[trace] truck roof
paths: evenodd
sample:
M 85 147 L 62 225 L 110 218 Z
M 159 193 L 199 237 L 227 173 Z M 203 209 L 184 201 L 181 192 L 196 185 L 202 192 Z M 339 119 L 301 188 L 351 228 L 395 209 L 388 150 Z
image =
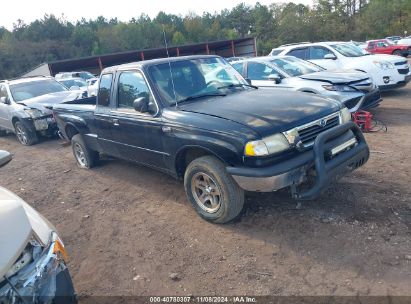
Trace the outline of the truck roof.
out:
M 153 65 L 164 64 L 164 63 L 191 60 L 206 58 L 212 58 L 219 57 L 221 56 L 213 55 L 193 55 L 189 56 L 171 57 L 168 58 L 154 59 L 142 61 L 113 66 L 105 68 L 102 72 L 102 74 L 112 72 L 119 70 L 137 68 L 141 68 Z

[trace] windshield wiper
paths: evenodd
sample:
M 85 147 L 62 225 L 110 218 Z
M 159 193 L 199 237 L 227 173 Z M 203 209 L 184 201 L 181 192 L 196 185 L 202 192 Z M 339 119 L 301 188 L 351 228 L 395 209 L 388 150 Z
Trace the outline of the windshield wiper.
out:
M 258 89 L 258 87 L 250 84 L 231 84 L 229 85 L 224 86 L 216 88 L 219 89 L 228 88 L 243 87 L 243 86 L 250 87 L 256 89 Z
M 180 100 L 175 103 L 174 104 L 174 105 L 189 101 L 202 98 L 209 97 L 221 96 L 225 96 L 228 94 L 218 93 L 208 93 L 206 94 L 202 94 L 190 96 L 186 98 Z

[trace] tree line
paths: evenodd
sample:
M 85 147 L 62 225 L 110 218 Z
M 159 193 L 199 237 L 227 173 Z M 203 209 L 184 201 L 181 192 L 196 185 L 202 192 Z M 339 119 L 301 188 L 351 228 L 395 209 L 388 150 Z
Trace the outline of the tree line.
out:
M 93 20 L 82 19 L 74 23 L 65 20 L 64 16 L 45 15 L 42 19 L 27 24 L 18 19 L 11 30 L 0 26 L 0 79 L 17 76 L 43 62 L 131 50 L 160 47 L 164 46 L 163 28 L 169 45 L 178 45 L 190 43 L 230 39 L 251 36 L 257 37 L 257 47 L 259 55 L 267 55 L 272 48 L 282 44 L 305 41 L 344 40 L 357 40 L 361 41 L 393 35 L 403 35 L 405 31 L 411 32 L 411 0 L 315 0 L 311 6 L 289 2 L 281 3 L 247 5 L 242 3 L 232 8 L 213 13 L 205 13 L 198 15 L 191 13 L 184 16 L 161 12 L 153 19 L 144 13 L 126 22 L 116 19 L 107 19 L 101 16 Z

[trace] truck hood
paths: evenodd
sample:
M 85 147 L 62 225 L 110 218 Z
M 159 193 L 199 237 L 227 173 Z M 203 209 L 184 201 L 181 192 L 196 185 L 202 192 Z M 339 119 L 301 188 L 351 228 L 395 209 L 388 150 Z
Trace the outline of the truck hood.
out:
M 278 132 L 284 131 L 320 118 L 333 113 L 340 109 L 340 104 L 336 101 L 324 98 L 307 93 L 295 92 L 288 90 L 258 90 L 253 89 L 228 95 L 223 97 L 212 98 L 194 101 L 190 103 L 182 104 L 178 107 L 183 111 L 204 114 L 226 119 L 246 126 L 259 134 L 263 137 Z
M 50 242 L 51 233 L 56 229 L 36 211 L 16 195 L 4 188 L 0 187 L 0 268 L 0 279 L 4 276 L 13 265 L 23 251 L 32 235 L 35 235 L 39 241 L 46 245 Z
M 83 92 L 80 90 L 81 91 L 75 90 L 77 91 L 63 91 L 44 95 L 33 98 L 27 99 L 16 103 L 20 104 L 25 105 L 31 108 L 35 108 L 40 110 L 44 110 L 46 105 L 47 106 L 48 106 L 74 100 L 77 99 L 81 96 Z
M 331 71 L 325 70 L 326 71 L 317 72 L 303 75 L 299 76 L 299 78 L 316 81 L 320 81 L 327 82 L 333 84 L 345 84 L 364 80 L 370 78 L 367 74 L 352 70 L 335 70 Z

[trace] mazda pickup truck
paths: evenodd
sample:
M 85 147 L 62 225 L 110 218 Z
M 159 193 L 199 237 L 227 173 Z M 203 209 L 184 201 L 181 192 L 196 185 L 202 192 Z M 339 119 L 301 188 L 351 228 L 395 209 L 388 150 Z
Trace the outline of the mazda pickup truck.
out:
M 174 58 L 150 60 L 107 68 L 101 73 L 97 97 L 54 105 L 53 112 L 62 137 L 70 141 L 76 161 L 81 168 L 90 168 L 97 164 L 100 153 L 142 164 L 160 170 L 184 181 L 185 190 L 188 198 L 200 216 L 214 223 L 226 223 L 237 217 L 243 208 L 245 191 L 271 192 L 290 186 L 292 196 L 298 200 L 314 199 L 337 177 L 361 166 L 368 160 L 369 150 L 362 133 L 352 121 L 348 109 L 339 102 L 310 94 L 285 90 L 260 90 L 250 84 L 225 60 L 217 56 L 190 56 Z M 222 68 L 226 71 L 223 78 L 214 72 Z

